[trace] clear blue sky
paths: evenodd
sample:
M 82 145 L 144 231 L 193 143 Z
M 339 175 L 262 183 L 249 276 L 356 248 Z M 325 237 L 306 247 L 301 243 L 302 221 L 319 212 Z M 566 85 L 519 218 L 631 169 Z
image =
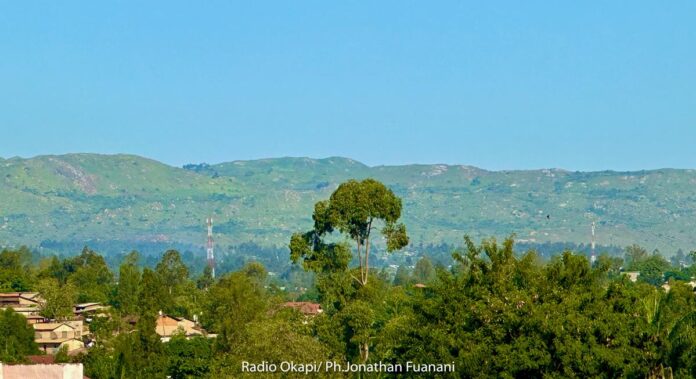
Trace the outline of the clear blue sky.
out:
M 696 1 L 547 1 L 453 2 L 221 1 L 169 1 L 155 2 L 110 2 L 4 1 L 0 7 L 0 156 L 5 157 L 73 152 L 134 153 L 177 165 L 189 162 L 213 162 L 280 156 L 347 156 L 369 164 L 436 163 L 470 164 L 491 169 L 558 167 L 581 170 L 696 167 Z

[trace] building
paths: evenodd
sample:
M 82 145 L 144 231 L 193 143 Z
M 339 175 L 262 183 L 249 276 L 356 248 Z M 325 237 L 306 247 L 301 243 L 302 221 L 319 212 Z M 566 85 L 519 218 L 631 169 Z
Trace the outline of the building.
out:
M 182 334 L 187 338 L 199 336 L 214 337 L 215 335 L 209 334 L 194 321 L 189 320 L 182 317 L 175 317 L 164 314 L 160 314 L 156 321 L 156 332 L 161 338 L 162 342 L 167 342 L 176 334 Z
M 36 292 L 13 292 L 11 293 L 0 293 L 0 309 L 7 308 L 12 308 L 15 312 L 24 316 L 30 324 L 44 321 L 45 319 L 39 315 L 43 300 Z
M 42 304 L 42 299 L 37 292 L 13 292 L 11 293 L 0 293 L 0 307 L 11 307 L 15 308 L 20 307 L 38 307 Z
M 285 307 L 289 307 L 297 310 L 306 316 L 315 316 L 322 313 L 323 311 L 320 304 L 316 303 L 308 302 L 287 302 L 282 305 Z
M 49 364 L 41 363 L 29 365 L 11 365 L 0 363 L 0 379 L 85 379 L 83 364 Z
M 634 271 L 630 271 L 632 272 L 623 272 L 624 275 L 628 276 L 629 280 L 632 282 L 637 282 L 639 275 L 640 277 L 640 272 Z
M 65 322 L 43 323 L 32 324 L 35 331 L 35 341 L 41 350 L 48 354 L 56 354 L 61 347 L 67 347 L 68 353 L 75 352 L 85 347 L 82 341 L 83 331 L 83 326 L 82 321 L 67 321 Z
M 94 317 L 107 317 L 107 311 L 110 307 L 97 302 L 91 303 L 83 303 L 74 305 L 73 312 L 76 317 L 81 317 L 87 322 L 91 322 Z

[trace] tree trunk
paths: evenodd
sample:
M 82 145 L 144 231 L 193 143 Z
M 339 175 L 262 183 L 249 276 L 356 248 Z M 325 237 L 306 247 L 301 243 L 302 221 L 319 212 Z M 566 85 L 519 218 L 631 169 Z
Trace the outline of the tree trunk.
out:
M 359 238 L 356 238 L 357 249 L 357 253 L 359 260 L 360 277 L 359 281 L 361 285 L 364 285 L 363 263 L 363 259 L 361 251 L 361 243 Z
M 365 343 L 361 343 L 360 348 L 360 355 L 363 363 L 365 363 L 368 361 L 369 357 L 369 343 L 367 342 L 363 342 Z
M 370 247 L 369 236 L 366 241 L 365 250 L 365 276 L 363 286 L 368 284 L 367 283 L 369 272 L 369 245 Z
M 370 219 L 367 226 L 367 232 L 365 240 L 365 274 L 363 282 L 363 286 L 367 285 L 368 278 L 369 274 L 369 260 L 370 238 L 372 219 Z

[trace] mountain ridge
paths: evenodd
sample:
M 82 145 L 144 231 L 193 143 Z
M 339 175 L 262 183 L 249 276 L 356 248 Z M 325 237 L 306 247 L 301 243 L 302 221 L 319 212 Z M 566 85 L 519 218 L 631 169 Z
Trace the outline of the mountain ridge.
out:
M 589 243 L 589 225 L 594 220 L 598 226 L 598 244 L 623 245 L 635 242 L 670 253 L 696 245 L 696 236 L 690 236 L 696 213 L 696 171 L 692 169 L 662 169 L 635 171 L 599 171 L 587 172 L 552 169 L 491 171 L 468 165 L 426 164 L 368 166 L 358 161 L 343 157 L 312 158 L 290 157 L 232 161 L 213 164 L 188 164 L 181 168 L 138 155 L 75 153 L 0 160 L 0 246 L 24 244 L 40 246 L 43 241 L 87 241 L 97 239 L 112 239 L 120 241 L 158 241 L 204 245 L 204 219 L 211 214 L 216 220 L 216 239 L 222 245 L 246 242 L 277 246 L 286 245 L 291 232 L 309 228 L 314 203 L 329 196 L 338 184 L 350 178 L 374 177 L 388 185 L 404 201 L 404 218 L 414 243 L 460 242 L 464 233 L 476 237 L 516 235 L 520 241 Z

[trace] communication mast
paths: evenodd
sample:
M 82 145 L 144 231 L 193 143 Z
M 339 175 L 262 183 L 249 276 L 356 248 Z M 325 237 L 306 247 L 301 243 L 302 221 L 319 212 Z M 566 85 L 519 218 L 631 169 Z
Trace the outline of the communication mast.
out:
M 211 274 L 214 279 L 215 277 L 215 263 L 213 243 L 213 234 L 212 230 L 213 226 L 213 222 L 212 218 L 206 218 L 207 226 L 207 263 L 211 270 Z
M 595 247 L 596 243 L 595 234 L 595 223 L 593 220 L 591 227 L 592 236 L 591 245 L 591 264 L 594 265 L 596 258 Z

